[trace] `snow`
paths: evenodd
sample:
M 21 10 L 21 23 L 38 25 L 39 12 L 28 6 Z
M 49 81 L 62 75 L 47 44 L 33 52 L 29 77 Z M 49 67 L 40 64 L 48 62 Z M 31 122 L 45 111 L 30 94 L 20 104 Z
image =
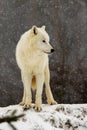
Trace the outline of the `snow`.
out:
M 20 105 L 13 105 L 6 107 L 4 107 L 0 108 L 0 118 L 8 116 L 11 116 L 14 110 L 16 110 L 15 115 L 19 115 L 24 114 L 24 117 L 22 117 L 16 121 L 11 123 L 14 127 L 14 129 L 9 125 L 10 124 L 6 122 L 4 123 L 0 123 L 0 130 L 31 130 L 87 130 L 87 104 L 71 104 L 73 105 L 65 104 L 60 104 L 51 106 L 46 104 L 44 104 L 42 105 L 43 109 L 41 112 L 36 112 L 33 108 L 29 110 L 24 111 Z

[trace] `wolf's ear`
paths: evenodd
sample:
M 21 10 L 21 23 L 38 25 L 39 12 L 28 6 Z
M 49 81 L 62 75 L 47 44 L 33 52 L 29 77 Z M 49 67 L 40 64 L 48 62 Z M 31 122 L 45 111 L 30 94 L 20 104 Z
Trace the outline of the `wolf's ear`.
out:
M 44 29 L 45 31 L 46 26 L 44 25 L 43 24 L 42 29 Z
M 32 31 L 36 36 L 38 32 L 37 28 L 38 27 L 34 25 L 32 28 Z

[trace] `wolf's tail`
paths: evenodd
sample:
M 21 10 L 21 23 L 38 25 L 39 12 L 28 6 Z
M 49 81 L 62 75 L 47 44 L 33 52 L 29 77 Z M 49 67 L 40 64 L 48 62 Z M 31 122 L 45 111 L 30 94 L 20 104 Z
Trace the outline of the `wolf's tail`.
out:
M 33 76 L 32 81 L 32 89 L 36 89 L 36 78 L 37 77 Z

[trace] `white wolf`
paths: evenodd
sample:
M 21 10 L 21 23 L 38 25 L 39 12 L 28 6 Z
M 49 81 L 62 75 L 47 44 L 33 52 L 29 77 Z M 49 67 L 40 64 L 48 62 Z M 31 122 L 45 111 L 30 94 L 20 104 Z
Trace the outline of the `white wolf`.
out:
M 39 111 L 43 108 L 41 107 L 42 101 L 42 95 L 43 85 L 45 82 L 46 88 L 46 92 L 47 100 L 48 104 L 54 104 L 58 103 L 54 100 L 50 87 L 50 80 L 49 63 L 48 54 L 52 53 L 54 51 L 53 47 L 49 44 L 49 36 L 45 29 L 45 26 L 40 27 L 34 26 L 33 27 L 22 35 L 17 45 L 16 50 L 16 60 L 19 67 L 21 71 L 21 75 L 24 87 L 24 91 L 23 98 L 21 104 L 22 106 L 23 104 L 24 109 L 27 109 L 31 107 L 32 99 L 31 88 L 36 89 L 36 95 L 35 106 L 35 110 Z

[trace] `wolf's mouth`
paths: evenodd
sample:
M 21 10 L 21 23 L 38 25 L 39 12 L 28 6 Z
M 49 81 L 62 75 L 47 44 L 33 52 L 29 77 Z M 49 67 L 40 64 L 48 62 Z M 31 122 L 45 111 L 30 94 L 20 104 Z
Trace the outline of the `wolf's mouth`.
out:
M 48 52 L 40 49 L 41 52 L 42 50 L 42 52 L 47 54 L 51 54 L 51 52 Z
M 50 52 L 42 51 L 47 54 L 51 54 L 51 52 Z

